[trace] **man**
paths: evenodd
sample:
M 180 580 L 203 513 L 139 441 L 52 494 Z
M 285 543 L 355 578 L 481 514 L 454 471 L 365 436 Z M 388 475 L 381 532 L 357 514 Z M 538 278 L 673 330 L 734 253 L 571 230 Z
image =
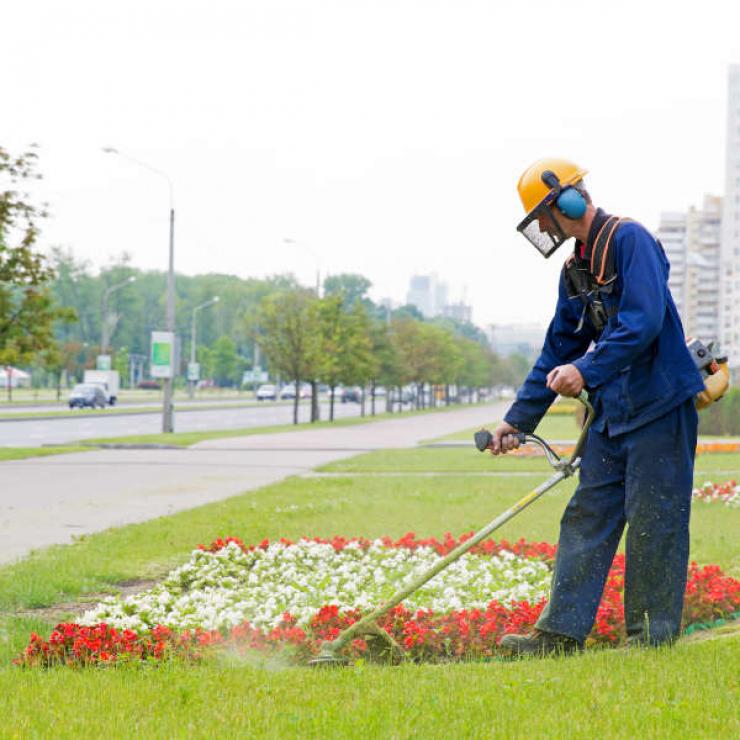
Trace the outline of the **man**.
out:
M 686 348 L 682 326 L 667 285 L 669 266 L 662 248 L 641 224 L 612 217 L 594 206 L 582 180 L 586 172 L 567 160 L 543 159 L 528 167 L 517 187 L 527 215 L 517 229 L 547 258 L 568 238 L 576 238 L 575 249 L 561 272 L 557 305 L 541 353 L 503 421 L 493 433 L 492 454 L 502 454 L 520 445 L 514 432 L 532 432 L 558 394 L 575 397 L 585 388 L 596 411 L 581 463 L 579 484 L 563 515 L 550 599 L 532 635 L 508 635 L 500 645 L 516 656 L 571 652 L 581 648 L 592 627 L 614 554 L 626 525 L 625 623 L 630 644 L 659 644 L 672 641 L 679 635 L 689 551 L 689 519 L 697 425 L 694 396 L 703 389 L 703 380 Z

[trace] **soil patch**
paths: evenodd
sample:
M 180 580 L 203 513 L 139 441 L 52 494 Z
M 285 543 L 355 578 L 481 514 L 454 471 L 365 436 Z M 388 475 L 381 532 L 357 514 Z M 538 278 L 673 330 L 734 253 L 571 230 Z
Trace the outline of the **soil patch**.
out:
M 87 593 L 73 601 L 60 603 L 47 607 L 20 610 L 12 612 L 5 612 L 6 616 L 25 618 L 33 618 L 55 623 L 62 621 L 69 621 L 80 616 L 92 606 L 107 597 L 113 595 L 119 595 L 124 598 L 152 588 L 158 584 L 158 579 L 130 579 L 113 585 L 109 591 Z

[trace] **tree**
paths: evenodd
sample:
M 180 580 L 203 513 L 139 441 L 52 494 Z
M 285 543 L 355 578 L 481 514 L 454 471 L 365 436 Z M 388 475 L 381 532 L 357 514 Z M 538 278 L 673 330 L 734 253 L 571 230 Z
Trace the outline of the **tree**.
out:
M 323 284 L 325 297 L 330 296 L 340 296 L 342 301 L 343 308 L 348 311 L 357 302 L 368 301 L 367 296 L 367 292 L 372 285 L 371 281 L 359 274 L 347 273 L 331 276 L 325 279 Z
M 407 304 L 392 310 L 391 317 L 396 320 L 411 319 L 418 321 L 423 321 L 424 317 L 420 310 L 414 304 Z
M 356 301 L 346 316 L 347 330 L 347 344 L 345 348 L 346 358 L 340 374 L 340 382 L 350 385 L 357 385 L 361 387 L 361 416 L 365 416 L 365 391 L 367 383 L 374 377 L 377 372 L 378 359 L 373 355 L 373 344 L 371 334 L 371 320 L 364 302 Z
M 370 359 L 369 376 L 371 396 L 371 414 L 375 416 L 375 409 L 376 389 L 378 385 L 386 387 L 386 410 L 392 410 L 390 399 L 390 389 L 396 386 L 398 382 L 398 359 L 394 344 L 391 340 L 390 327 L 385 318 L 381 320 L 370 318 L 369 323 Z
M 43 211 L 27 201 L 28 194 L 14 189 L 26 182 L 40 177 L 36 172 L 37 154 L 31 150 L 14 157 L 0 147 L 0 175 L 7 180 L 8 187 L 0 193 L 0 365 L 7 365 L 30 362 L 54 345 L 54 321 L 64 315 L 55 305 L 48 286 L 54 275 L 45 258 L 33 250 L 39 232 L 37 221 L 46 215 Z
M 236 345 L 232 339 L 228 336 L 221 336 L 214 344 L 212 350 L 213 378 L 219 386 L 228 386 L 233 385 L 236 380 L 240 370 L 240 359 L 237 354 L 236 349 Z
M 259 328 L 258 342 L 274 370 L 293 381 L 296 389 L 294 404 L 293 423 L 298 424 L 298 407 L 301 381 L 315 379 L 318 375 L 319 362 L 321 355 L 321 344 L 318 326 L 318 300 L 313 291 L 297 288 L 265 297 L 262 302 L 256 323 Z
M 339 383 L 352 384 L 364 384 L 368 378 L 370 343 L 368 333 L 367 314 L 361 302 L 356 301 L 351 309 L 346 310 L 342 294 L 335 294 L 323 297 L 318 304 L 319 325 L 321 349 L 319 365 L 319 376 L 330 388 L 330 422 L 334 417 L 335 389 Z

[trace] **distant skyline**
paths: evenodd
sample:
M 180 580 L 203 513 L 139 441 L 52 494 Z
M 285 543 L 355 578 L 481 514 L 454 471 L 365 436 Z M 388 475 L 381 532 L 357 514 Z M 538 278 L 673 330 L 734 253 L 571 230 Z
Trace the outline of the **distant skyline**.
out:
M 475 324 L 547 323 L 555 303 L 557 277 L 567 246 L 546 262 L 514 230 L 522 215 L 515 188 L 520 173 L 533 159 L 548 155 L 569 157 L 591 171 L 586 181 L 598 206 L 638 219 L 655 232 L 661 211 L 684 211 L 708 194 L 723 195 L 728 65 L 740 62 L 740 4 L 734 1 L 593 3 L 581 0 L 517 3 L 406 0 L 178 1 L 107 3 L 30 0 L 6 6 L 0 61 L 5 69 L 0 144 L 14 152 L 38 141 L 43 179 L 33 192 L 49 203 L 51 218 L 43 226 L 41 246 L 61 245 L 98 267 L 125 250 L 142 269 L 166 270 L 168 192 L 164 180 L 100 149 L 111 145 L 168 173 L 173 182 L 176 211 L 176 271 L 186 274 L 216 272 L 258 277 L 292 270 L 304 284 L 314 285 L 316 273 L 358 272 L 373 281 L 372 296 L 404 303 L 410 275 L 436 273 L 449 285 L 451 302 L 461 299 L 465 285 Z

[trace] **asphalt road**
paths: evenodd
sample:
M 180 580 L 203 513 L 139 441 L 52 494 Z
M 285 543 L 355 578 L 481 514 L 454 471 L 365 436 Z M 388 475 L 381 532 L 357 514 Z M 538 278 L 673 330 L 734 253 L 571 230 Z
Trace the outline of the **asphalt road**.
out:
M 292 475 L 307 473 L 318 465 L 373 449 L 412 447 L 421 440 L 444 435 L 491 421 L 501 414 L 506 404 L 500 402 L 439 413 L 401 417 L 348 427 L 305 428 L 294 431 L 206 441 L 187 449 L 103 450 L 0 463 L 0 564 L 25 556 L 33 548 L 70 543 L 74 536 L 145 520 L 241 494 Z M 479 455 L 471 443 L 470 456 Z M 347 412 L 358 408 L 347 405 Z
M 161 413 L 148 413 L 111 416 L 102 414 L 85 416 L 84 410 L 73 418 L 7 420 L 0 422 L 0 447 L 36 447 L 51 444 L 61 444 L 89 438 L 112 437 L 146 434 L 155 434 L 161 432 Z M 268 404 L 261 406 L 234 408 L 225 403 L 222 408 L 209 410 L 175 407 L 175 432 L 183 432 L 246 428 L 291 423 L 293 414 L 293 405 L 277 404 Z M 358 416 L 360 412 L 360 404 L 338 402 L 335 406 L 335 418 Z M 299 405 L 299 421 L 309 421 L 310 407 L 306 400 Z M 321 419 L 328 419 L 330 405 L 325 403 L 321 405 Z
M 59 403 L 45 403 L 33 404 L 15 403 L 11 404 L 5 403 L 0 403 L 0 414 L 31 413 L 35 414 L 50 413 L 71 413 L 86 412 L 78 409 L 70 410 L 68 403 L 66 401 Z M 216 405 L 247 405 L 251 404 L 262 405 L 255 398 L 245 396 L 242 400 L 236 397 L 223 400 L 218 398 L 208 399 L 177 399 L 176 403 L 179 408 L 196 407 Z M 162 399 L 154 397 L 148 400 L 120 401 L 113 407 L 106 407 L 105 411 L 113 413 L 123 410 L 142 408 L 155 408 L 162 405 Z M 283 405 L 290 401 L 282 401 Z

